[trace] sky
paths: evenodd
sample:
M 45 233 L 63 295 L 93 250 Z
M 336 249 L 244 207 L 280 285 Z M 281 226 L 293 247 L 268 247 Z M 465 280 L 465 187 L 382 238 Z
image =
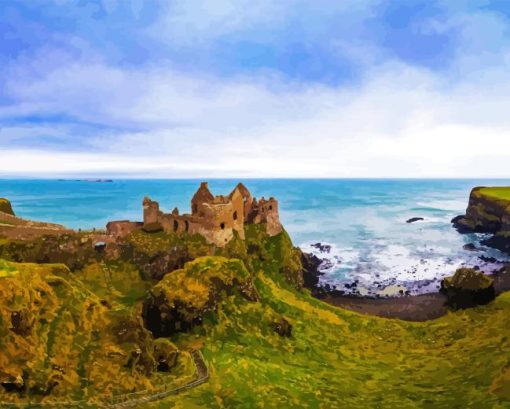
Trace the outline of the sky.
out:
M 510 2 L 481 0 L 210 0 L 10 0 L 0 2 L 0 177 L 134 177 L 138 178 L 271 177 L 399 177 L 489 178 L 510 177 Z

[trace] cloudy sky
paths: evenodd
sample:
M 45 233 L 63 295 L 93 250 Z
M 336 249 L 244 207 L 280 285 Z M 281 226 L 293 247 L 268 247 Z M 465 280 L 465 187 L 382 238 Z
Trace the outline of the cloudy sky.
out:
M 142 177 L 510 177 L 510 3 L 506 0 L 209 0 L 12 0 L 0 2 L 0 176 L 54 177 L 72 175 Z

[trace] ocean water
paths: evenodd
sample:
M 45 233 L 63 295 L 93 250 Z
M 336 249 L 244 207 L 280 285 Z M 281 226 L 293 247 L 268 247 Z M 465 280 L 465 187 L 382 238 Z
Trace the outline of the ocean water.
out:
M 408 292 L 414 294 L 437 290 L 441 278 L 452 273 L 460 266 L 478 266 L 488 274 L 502 267 L 500 262 L 484 262 L 479 256 L 492 257 L 501 262 L 509 260 L 503 253 L 479 245 L 485 235 L 478 234 L 460 235 L 451 227 L 450 220 L 457 215 L 465 212 L 471 187 L 482 185 L 510 185 L 509 180 L 313 180 L 256 179 L 243 181 L 255 197 L 273 196 L 279 200 L 282 222 L 295 244 L 323 258 L 321 282 L 345 291 L 371 295 L 376 294 L 397 295 Z M 170 211 L 176 206 L 183 212 L 190 212 L 190 200 L 200 181 L 196 180 L 118 180 L 108 183 L 66 180 L 0 180 L 0 196 L 11 200 L 17 214 L 23 217 L 63 224 L 73 228 L 104 228 L 107 221 L 123 219 L 142 220 L 142 197 L 147 196 L 158 201 L 163 210 Z M 210 188 L 214 194 L 228 194 L 233 188 L 238 180 L 209 180 Z M 475 252 L 463 249 L 464 244 L 474 243 L 480 250 Z M 424 217 L 423 221 L 409 224 L 405 221 L 412 217 Z

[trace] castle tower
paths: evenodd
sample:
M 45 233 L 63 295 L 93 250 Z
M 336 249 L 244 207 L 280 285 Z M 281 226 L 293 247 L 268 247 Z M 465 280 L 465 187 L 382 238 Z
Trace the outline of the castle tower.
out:
M 204 203 L 210 203 L 214 201 L 214 197 L 210 191 L 207 182 L 202 182 L 199 188 L 193 197 L 191 203 L 192 215 L 202 217 L 204 213 L 202 207 Z
M 143 213 L 144 225 L 146 225 L 150 224 L 157 223 L 159 218 L 159 203 L 155 201 L 152 201 L 149 197 L 145 197 L 143 201 Z
M 240 236 L 243 240 L 245 236 L 244 233 L 244 219 L 245 221 L 244 212 L 244 203 L 242 194 L 237 186 L 229 196 L 232 206 L 231 210 L 232 224 L 232 228 L 238 232 Z
M 245 186 L 244 184 L 240 183 L 238 183 L 238 184 L 234 190 L 231 194 L 231 197 L 235 191 L 238 190 L 242 197 L 243 202 L 244 214 L 244 223 L 245 223 L 249 222 L 250 216 L 252 210 L 253 198 L 250 192 Z

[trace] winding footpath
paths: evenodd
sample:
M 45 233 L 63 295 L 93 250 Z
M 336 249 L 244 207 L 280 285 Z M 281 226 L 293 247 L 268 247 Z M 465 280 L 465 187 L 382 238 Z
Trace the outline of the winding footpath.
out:
M 126 398 L 126 400 L 108 405 L 103 406 L 106 408 L 113 408 L 117 409 L 124 408 L 139 407 L 143 404 L 163 399 L 167 397 L 203 384 L 209 379 L 209 371 L 202 354 L 200 350 L 192 351 L 192 356 L 196 370 L 197 375 L 196 379 L 178 387 L 170 390 L 165 390 L 140 397 L 130 397 L 135 394 L 118 396 L 118 398 Z

